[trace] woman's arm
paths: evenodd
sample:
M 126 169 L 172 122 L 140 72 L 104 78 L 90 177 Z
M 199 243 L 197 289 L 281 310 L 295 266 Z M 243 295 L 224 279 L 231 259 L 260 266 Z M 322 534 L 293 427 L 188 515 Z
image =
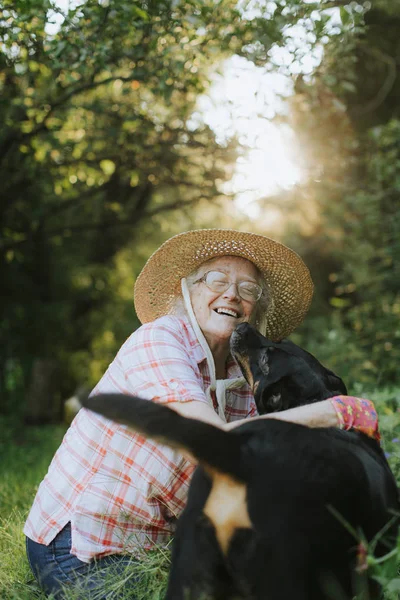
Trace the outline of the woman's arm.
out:
M 304 425 L 311 427 L 339 427 L 340 424 L 338 418 L 337 413 L 330 400 L 325 400 L 319 402 L 294 408 L 279 412 L 254 417 L 246 420 L 248 422 L 260 419 L 276 419 Z M 236 421 L 228 424 L 225 428 L 229 430 L 241 424 L 243 421 Z
M 370 400 L 349 396 L 336 396 L 336 397 L 311 404 L 278 412 L 247 419 L 248 422 L 257 419 L 270 419 L 272 418 L 301 424 L 310 427 L 336 427 L 347 430 L 354 429 L 362 432 L 379 442 L 381 438 L 378 423 L 378 417 L 373 404 Z M 236 421 L 225 426 L 226 429 L 231 429 L 239 425 L 242 421 Z
M 204 402 L 194 400 L 189 402 L 169 402 L 168 407 L 174 410 L 184 417 L 193 418 L 213 425 L 222 429 L 224 429 L 226 425 L 210 405 Z
M 338 396 L 333 398 L 283 411 L 246 419 L 246 423 L 260 419 L 276 419 L 304 425 L 310 427 L 336 427 L 347 430 L 355 428 L 380 442 L 380 437 L 377 414 L 373 404 L 370 400 L 347 396 Z M 242 424 L 243 420 L 236 421 L 225 424 L 215 412 L 212 407 L 202 402 L 192 401 L 184 403 L 174 402 L 168 405 L 183 416 L 198 419 L 226 430 L 230 430 Z

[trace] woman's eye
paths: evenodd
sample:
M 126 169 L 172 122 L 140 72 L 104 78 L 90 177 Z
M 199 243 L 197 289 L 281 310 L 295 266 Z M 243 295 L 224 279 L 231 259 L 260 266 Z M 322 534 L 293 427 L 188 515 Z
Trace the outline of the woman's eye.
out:
M 226 282 L 219 280 L 217 280 L 212 282 L 213 287 L 217 290 L 217 289 L 221 289 L 226 288 Z
M 216 291 L 219 287 L 221 289 L 227 286 L 227 282 L 229 286 L 229 284 L 223 274 L 215 272 L 209 272 L 206 277 L 205 282 L 212 290 L 214 288 Z
M 250 295 L 254 293 L 254 288 L 253 286 L 245 285 L 241 284 L 240 287 L 241 291 L 242 291 Z

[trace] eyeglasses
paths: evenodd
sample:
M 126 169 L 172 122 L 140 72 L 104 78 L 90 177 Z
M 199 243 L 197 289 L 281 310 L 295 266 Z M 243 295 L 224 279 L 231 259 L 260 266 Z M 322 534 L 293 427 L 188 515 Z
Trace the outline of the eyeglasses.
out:
M 260 298 L 262 294 L 262 287 L 256 283 L 249 281 L 231 282 L 224 273 L 216 271 L 210 271 L 206 273 L 199 279 L 194 282 L 195 283 L 203 282 L 212 292 L 222 293 L 229 289 L 232 284 L 236 285 L 240 297 L 247 301 L 257 302 Z

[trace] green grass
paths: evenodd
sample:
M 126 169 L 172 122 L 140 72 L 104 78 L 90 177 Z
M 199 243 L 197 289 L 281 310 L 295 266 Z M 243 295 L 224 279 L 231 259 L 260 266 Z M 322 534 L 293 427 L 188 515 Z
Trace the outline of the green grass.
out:
M 22 599 L 35 598 L 34 589 L 28 584 L 32 577 L 26 560 L 24 547 L 25 541 L 22 528 L 24 522 L 38 485 L 46 472 L 51 458 L 61 441 L 65 428 L 61 427 L 48 426 L 39 428 L 24 428 L 15 421 L 3 419 L 0 423 L 0 428 L 2 435 L 0 446 L 1 463 L 0 474 L 0 598 L 15 599 Z
M 54 452 L 62 440 L 65 428 L 61 426 L 49 426 L 24 428 L 15 421 L 4 420 L 0 418 L 0 561 L 0 599 L 5 600 L 44 600 L 44 596 L 39 590 L 34 581 L 25 556 L 25 539 L 21 530 L 37 488 L 47 469 Z M 169 566 L 169 553 L 164 551 L 154 551 L 143 556 L 139 564 L 133 562 L 122 575 L 112 576 L 104 580 L 102 591 L 108 590 L 111 594 L 124 589 L 123 598 L 129 600 L 129 595 L 126 584 L 128 579 L 140 575 L 140 582 L 136 585 L 136 598 L 144 600 L 161 600 L 164 594 Z M 400 487 L 400 421 L 400 390 L 380 390 L 372 393 L 360 388 L 351 393 L 373 399 L 380 415 L 381 430 L 383 437 L 383 445 Z M 397 550 L 383 560 L 376 561 L 371 555 L 368 560 L 373 573 L 384 584 L 386 600 L 398 600 L 400 596 L 400 537 Z M 78 589 L 68 591 L 68 600 L 96 600 L 96 593 L 87 594 Z
M 25 537 L 22 532 L 23 526 L 38 486 L 45 474 L 55 451 L 60 444 L 66 428 L 61 426 L 23 427 L 15 420 L 0 418 L 0 454 L 1 458 L 0 465 L 0 600 L 44 600 L 45 596 L 40 591 L 34 580 L 25 555 Z M 135 598 L 146 600 L 161 600 L 164 594 L 170 562 L 169 551 L 146 552 L 141 558 L 139 566 L 135 561 L 116 577 L 111 571 L 102 582 L 102 594 L 107 590 L 111 595 L 123 589 L 122 597 L 127 600 L 131 597 L 125 586 L 129 579 L 140 575 L 140 581 L 135 584 Z M 96 600 L 96 592 L 87 593 L 78 587 L 68 591 L 68 600 Z

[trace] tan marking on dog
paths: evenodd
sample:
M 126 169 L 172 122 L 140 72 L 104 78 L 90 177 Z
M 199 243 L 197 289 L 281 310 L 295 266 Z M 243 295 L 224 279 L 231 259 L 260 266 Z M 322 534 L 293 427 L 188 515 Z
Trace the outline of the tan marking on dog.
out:
M 249 361 L 247 356 L 239 355 L 241 354 L 234 353 L 234 356 L 240 367 L 242 371 L 243 375 L 251 388 L 253 388 L 254 381 L 253 378 L 250 367 Z
M 252 524 L 250 520 L 247 508 L 247 489 L 245 484 L 236 481 L 230 476 L 211 469 L 207 468 L 207 472 L 212 478 L 212 487 L 203 511 L 213 524 L 216 531 L 216 536 L 223 553 L 226 555 L 228 550 L 229 544 L 236 529 L 241 528 L 252 528 Z
M 253 384 L 252 389 L 253 394 L 254 396 L 259 386 L 260 380 L 257 381 Z

